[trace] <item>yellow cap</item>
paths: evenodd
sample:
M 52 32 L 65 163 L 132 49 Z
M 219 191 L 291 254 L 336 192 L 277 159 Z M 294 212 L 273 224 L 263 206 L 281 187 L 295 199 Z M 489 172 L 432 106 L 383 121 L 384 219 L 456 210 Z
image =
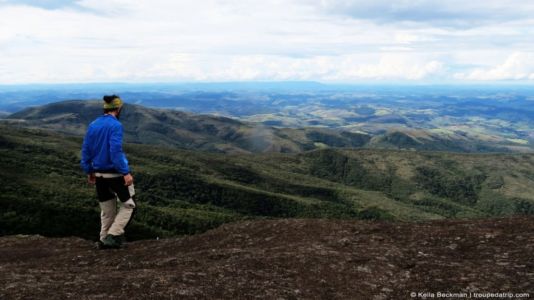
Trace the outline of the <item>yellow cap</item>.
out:
M 104 109 L 115 109 L 120 108 L 123 104 L 122 100 L 118 97 L 115 97 L 110 103 L 104 102 Z

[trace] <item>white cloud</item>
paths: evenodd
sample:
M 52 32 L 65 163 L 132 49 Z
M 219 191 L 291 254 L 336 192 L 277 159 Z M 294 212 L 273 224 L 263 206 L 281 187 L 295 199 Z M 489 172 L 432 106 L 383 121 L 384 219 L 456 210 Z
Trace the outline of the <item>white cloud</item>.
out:
M 182 79 L 205 80 L 294 80 L 311 80 L 334 81 L 361 80 L 375 79 L 386 80 L 418 80 L 441 75 L 444 69 L 443 63 L 435 60 L 423 60 L 414 55 L 385 54 L 381 55 L 362 55 L 320 56 L 301 58 L 292 58 L 284 56 L 268 55 L 247 55 L 216 57 L 205 57 L 196 55 L 178 54 L 150 69 L 157 74 L 165 74 L 169 76 Z M 213 68 L 213 63 L 217 63 L 217 68 Z
M 417 80 L 426 79 L 433 76 L 439 75 L 444 69 L 444 64 L 436 60 L 426 60 L 421 58 L 416 55 L 394 54 L 385 54 L 378 59 L 378 63 L 363 63 L 356 61 L 351 57 L 347 58 L 341 65 L 341 72 L 331 79 L 341 80 L 345 78 L 350 80 L 367 79 L 394 80 Z
M 427 80 L 485 78 L 480 80 L 527 78 L 514 63 L 490 73 L 495 75 L 485 77 L 478 73 L 488 72 L 503 61 L 503 56 L 511 52 L 534 53 L 534 46 L 530 38 L 534 33 L 534 21 L 524 16 L 532 11 L 532 5 L 514 1 L 515 7 L 504 7 L 505 1 L 474 1 L 455 6 L 459 1 L 430 2 L 426 0 L 408 1 L 355 1 L 267 0 L 263 1 L 213 0 L 111 0 L 49 1 L 49 5 L 31 6 L 32 1 L 26 0 L 24 5 L 15 5 L 16 1 L 0 1 L 0 83 L 98 81 L 260 80 L 308 80 L 343 81 L 378 80 Z M 433 7 L 449 19 L 475 20 L 466 28 L 444 27 L 437 14 L 421 15 L 427 7 Z M 377 17 L 358 15 L 365 11 L 381 12 L 389 18 L 387 22 Z M 517 76 L 501 75 L 514 68 Z M 496 10 L 502 10 L 502 17 L 491 16 Z M 485 16 L 487 21 L 477 22 Z M 340 16 L 346 7 L 347 14 Z
M 517 52 L 508 56 L 503 63 L 489 68 L 477 68 L 466 73 L 459 73 L 455 74 L 456 79 L 477 80 L 530 80 L 534 79 L 534 53 Z

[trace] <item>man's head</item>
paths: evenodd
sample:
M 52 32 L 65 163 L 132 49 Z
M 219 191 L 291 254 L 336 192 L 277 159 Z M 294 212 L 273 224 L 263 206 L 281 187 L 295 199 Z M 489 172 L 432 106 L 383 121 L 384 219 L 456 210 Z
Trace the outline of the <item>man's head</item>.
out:
M 104 111 L 104 113 L 110 113 L 115 112 L 116 117 L 118 118 L 120 114 L 123 104 L 123 102 L 118 95 L 105 95 L 103 98 L 104 103 L 103 107 Z

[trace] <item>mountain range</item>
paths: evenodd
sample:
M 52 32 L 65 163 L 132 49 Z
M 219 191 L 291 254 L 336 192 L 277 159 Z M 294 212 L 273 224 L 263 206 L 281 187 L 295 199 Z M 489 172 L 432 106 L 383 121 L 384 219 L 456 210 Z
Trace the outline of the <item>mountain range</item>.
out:
M 295 136 L 287 135 L 293 142 L 267 147 L 272 143 L 268 142 L 258 147 L 254 138 L 252 144 L 244 137 L 245 145 L 215 145 L 229 142 L 208 142 L 203 149 L 232 152 L 267 150 L 299 151 L 315 147 L 301 131 L 309 129 L 327 129 L 366 135 L 373 138 L 365 147 L 380 148 L 471 152 L 497 151 L 532 152 L 534 148 L 534 89 L 527 85 L 339 85 L 310 82 L 226 82 L 222 83 L 205 83 L 127 84 L 115 83 L 97 84 L 31 85 L 0 85 L 0 119 L 27 108 L 40 106 L 68 99 L 99 99 L 105 94 L 118 93 L 126 102 L 151 108 L 176 110 L 199 115 L 216 115 L 230 118 L 262 129 L 269 128 L 284 128 L 301 129 Z M 335 144 L 352 145 L 345 141 L 335 134 Z M 199 145 L 188 145 L 192 149 Z M 318 146 L 324 146 L 320 140 Z
M 468 152 L 495 152 L 530 151 L 528 147 L 504 143 L 491 139 L 482 139 L 461 133 L 437 134 L 429 130 L 400 128 L 393 128 L 372 134 L 340 128 L 332 128 L 320 126 L 297 128 L 289 128 L 213 115 L 201 115 L 169 109 L 155 109 L 133 104 L 126 104 L 121 115 L 126 141 L 132 143 L 164 145 L 213 152 L 236 153 L 285 152 L 299 152 L 329 147 L 344 148 L 368 148 Z M 89 123 L 102 113 L 101 101 L 74 100 L 51 103 L 41 106 L 27 108 L 9 115 L 0 121 L 11 126 L 46 129 L 79 136 L 83 135 Z

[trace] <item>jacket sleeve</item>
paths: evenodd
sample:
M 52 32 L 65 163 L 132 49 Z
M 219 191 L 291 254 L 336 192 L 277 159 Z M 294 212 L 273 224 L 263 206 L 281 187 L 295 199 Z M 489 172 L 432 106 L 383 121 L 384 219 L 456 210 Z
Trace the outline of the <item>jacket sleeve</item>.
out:
M 83 141 L 81 155 L 81 159 L 80 163 L 81 167 L 86 174 L 89 174 L 94 172 L 94 170 L 92 166 L 92 162 L 93 156 L 91 153 L 89 137 L 89 130 L 88 130 L 85 137 Z
M 123 130 L 122 125 L 119 124 L 113 127 L 110 139 L 110 152 L 111 160 L 113 164 L 115 169 L 120 173 L 124 175 L 130 173 L 128 162 L 122 148 Z

